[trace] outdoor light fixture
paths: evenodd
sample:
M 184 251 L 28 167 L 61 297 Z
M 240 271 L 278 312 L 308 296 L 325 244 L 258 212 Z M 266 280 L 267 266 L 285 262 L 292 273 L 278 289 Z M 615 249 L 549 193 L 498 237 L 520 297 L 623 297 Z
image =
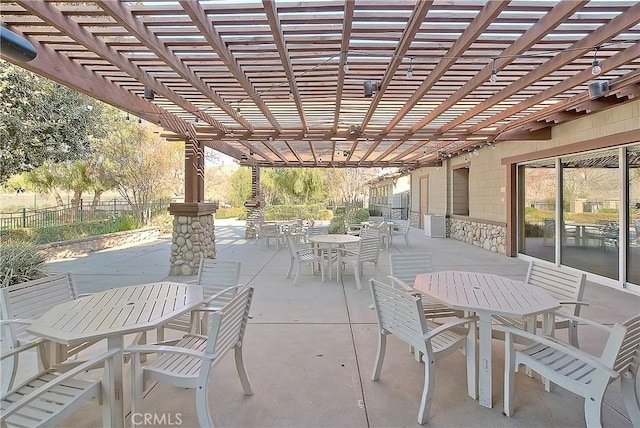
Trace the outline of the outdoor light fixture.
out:
M 289 98 L 292 99 L 293 99 L 294 96 L 293 91 L 292 89 L 289 89 Z
M 600 74 L 602 70 L 601 69 L 600 62 L 597 58 L 597 53 L 600 47 L 601 46 L 596 46 L 595 49 L 594 55 L 594 59 L 592 63 L 592 75 L 598 75 Z
M 410 61 L 410 63 L 406 73 L 406 77 L 408 78 L 412 78 L 413 76 L 413 71 L 412 62 L 413 58 L 411 56 Z
M 267 138 L 268 141 L 270 142 L 274 140 L 273 136 L 269 135 Z
M 343 63 L 343 70 L 345 73 L 349 71 L 349 66 L 347 60 L 345 59 Z
M 493 60 L 493 66 L 489 80 L 492 82 L 496 82 L 497 80 L 497 70 L 495 65 L 496 57 L 494 57 Z
M 370 80 L 366 80 L 365 82 L 364 80 L 364 96 L 367 97 L 372 97 L 373 93 L 377 92 L 378 91 L 380 87 L 380 81 L 372 82 Z
M 3 55 L 18 62 L 27 62 L 36 58 L 37 53 L 33 44 L 23 37 L 11 31 L 3 26 L 0 26 L 0 41 L 1 51 Z
M 588 90 L 590 99 L 595 99 L 599 98 L 603 96 L 605 92 L 609 91 L 609 82 L 605 80 L 595 80 L 588 84 Z
M 145 87 L 144 90 L 144 98 L 148 100 L 154 100 L 155 96 L 154 92 L 151 88 Z

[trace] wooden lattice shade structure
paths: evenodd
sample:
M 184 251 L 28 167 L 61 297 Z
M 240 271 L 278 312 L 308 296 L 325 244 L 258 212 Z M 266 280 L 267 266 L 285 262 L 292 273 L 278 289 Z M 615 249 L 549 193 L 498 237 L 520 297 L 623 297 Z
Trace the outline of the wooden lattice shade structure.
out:
M 170 138 L 195 140 L 239 160 L 242 164 L 271 167 L 413 167 L 432 164 L 446 157 L 505 140 L 550 139 L 550 126 L 624 102 L 640 94 L 640 2 L 624 0 L 564 1 L 513 0 L 479 1 L 464 0 L 250 1 L 88 1 L 2 0 L 2 22 L 12 31 L 27 38 L 37 49 L 36 59 L 18 65 L 104 101 L 145 120 L 162 125 Z M 608 81 L 609 89 L 596 99 L 588 94 L 589 83 L 596 79 Z M 592 75 L 592 61 L 600 61 L 601 73 Z M 490 79 L 495 69 L 496 81 Z

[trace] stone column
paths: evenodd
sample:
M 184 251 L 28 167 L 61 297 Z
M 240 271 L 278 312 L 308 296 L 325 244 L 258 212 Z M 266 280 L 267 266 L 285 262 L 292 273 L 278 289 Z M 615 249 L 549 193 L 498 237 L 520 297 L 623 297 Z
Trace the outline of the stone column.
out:
M 169 275 L 184 276 L 197 274 L 201 258 L 215 258 L 216 253 L 215 246 L 215 237 L 214 214 L 218 207 L 217 203 L 190 202 L 186 203 L 171 203 L 168 211 L 174 216 Z
M 260 200 L 260 170 L 258 166 L 252 166 L 252 196 L 250 200 L 246 201 L 244 205 L 247 210 L 247 216 L 245 232 L 245 239 L 253 239 L 256 237 L 256 233 L 254 225 L 258 223 L 264 219 L 264 202 Z

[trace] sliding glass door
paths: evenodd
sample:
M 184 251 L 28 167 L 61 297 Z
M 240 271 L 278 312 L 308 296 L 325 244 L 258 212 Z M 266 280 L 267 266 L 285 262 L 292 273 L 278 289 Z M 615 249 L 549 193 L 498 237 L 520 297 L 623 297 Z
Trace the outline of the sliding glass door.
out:
M 562 172 L 562 217 L 561 264 L 614 279 L 619 279 L 619 244 L 620 192 L 619 149 L 607 150 L 561 158 Z
M 519 253 L 567 266 L 625 283 L 640 285 L 640 143 L 629 146 L 570 155 L 520 164 L 518 172 L 518 211 L 519 215 L 518 246 Z
M 626 267 L 627 269 L 627 282 L 634 284 L 640 284 L 640 145 L 635 145 L 627 148 L 627 154 L 626 158 L 628 167 L 628 194 L 627 198 L 629 202 L 627 212 L 628 221 Z

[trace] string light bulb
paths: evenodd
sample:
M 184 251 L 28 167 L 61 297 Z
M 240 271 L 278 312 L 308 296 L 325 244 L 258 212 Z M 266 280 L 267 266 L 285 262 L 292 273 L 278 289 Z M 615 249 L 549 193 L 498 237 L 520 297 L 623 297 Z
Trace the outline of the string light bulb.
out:
M 343 70 L 345 73 L 349 71 L 349 66 L 347 60 L 345 59 L 343 63 Z
M 594 58 L 592 64 L 592 69 L 591 71 L 594 76 L 600 74 L 602 70 L 601 69 L 600 62 L 597 58 L 597 54 L 600 47 L 601 46 L 597 46 L 595 47 Z
M 410 79 L 411 78 L 413 77 L 413 71 L 412 62 L 413 58 L 411 56 L 410 61 L 410 63 L 406 73 L 406 77 Z
M 289 98 L 292 99 L 293 99 L 294 95 L 292 89 L 289 89 Z
M 493 57 L 493 65 L 491 73 L 490 78 L 489 80 L 492 82 L 496 82 L 497 80 L 497 71 L 495 63 L 496 59 L 496 57 Z

